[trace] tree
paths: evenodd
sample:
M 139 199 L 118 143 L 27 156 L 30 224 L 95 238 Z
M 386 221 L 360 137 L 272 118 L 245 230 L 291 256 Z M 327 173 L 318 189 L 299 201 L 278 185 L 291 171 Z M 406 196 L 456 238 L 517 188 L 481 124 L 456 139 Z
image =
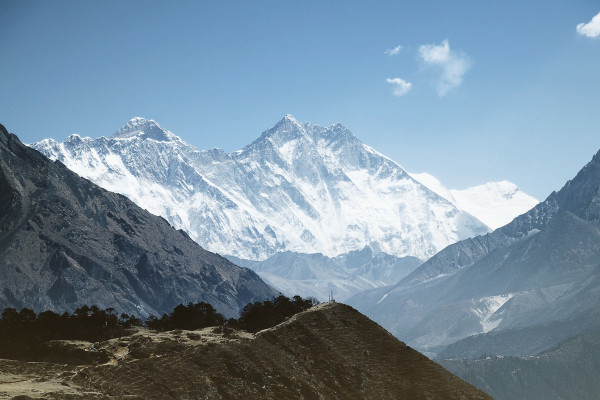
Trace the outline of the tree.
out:
M 2 313 L 2 322 L 8 325 L 14 324 L 18 321 L 19 315 L 16 309 L 14 308 L 5 308 Z
M 319 303 L 315 298 L 304 299 L 299 296 L 294 296 L 292 300 L 282 294 L 270 301 L 248 303 L 243 309 L 240 315 L 239 324 L 244 330 L 254 332 L 274 326 L 282 322 L 288 318 L 313 306 Z
M 23 323 L 27 323 L 36 319 L 36 313 L 32 310 L 27 308 L 23 308 L 19 313 L 18 318 L 19 318 L 19 322 Z
M 204 302 L 196 303 L 190 303 L 186 306 L 182 304 L 175 307 L 171 314 L 165 314 L 159 319 L 153 316 L 148 318 L 146 323 L 148 327 L 158 330 L 168 330 L 179 329 L 192 330 L 212 326 L 223 325 L 225 320 L 222 314 L 216 312 L 212 305 Z

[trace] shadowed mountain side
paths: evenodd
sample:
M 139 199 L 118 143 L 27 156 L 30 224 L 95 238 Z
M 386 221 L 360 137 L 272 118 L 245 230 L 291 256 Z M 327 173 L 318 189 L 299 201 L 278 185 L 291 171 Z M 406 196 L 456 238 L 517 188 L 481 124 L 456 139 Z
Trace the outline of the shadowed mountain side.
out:
M 206 301 L 226 316 L 235 316 L 246 303 L 271 297 L 276 293 L 251 270 L 238 267 L 218 255 L 204 250 L 181 231 L 176 231 L 164 219 L 148 213 L 123 196 L 109 192 L 76 175 L 59 162 L 52 162 L 36 151 L 22 144 L 15 135 L 10 134 L 0 124 L 0 307 L 32 308 L 38 311 L 49 309 L 56 311 L 73 310 L 85 303 L 103 308 L 114 307 L 117 311 L 142 316 L 167 312 L 180 303 Z
M 500 330 L 472 336 L 455 342 L 443 349 L 436 357 L 440 359 L 458 358 L 467 359 L 476 359 L 484 355 L 505 356 L 530 356 L 541 352 L 578 335 L 592 333 L 600 329 L 600 305 L 594 309 L 587 312 L 578 314 L 577 317 L 521 328 Z
M 600 282 L 600 152 L 581 171 L 558 192 L 554 192 L 543 202 L 505 226 L 491 233 L 451 245 L 430 259 L 393 287 L 364 291 L 350 298 L 348 302 L 418 349 L 433 354 L 454 343 L 465 339 L 461 346 L 455 346 L 450 354 L 454 357 L 477 357 L 487 352 L 493 338 L 520 337 L 520 341 L 500 340 L 493 347 L 496 355 L 530 355 L 549 348 L 574 335 L 582 334 L 595 327 L 600 327 L 598 318 L 586 319 L 585 316 L 597 309 Z M 544 340 L 539 342 L 536 328 L 542 326 L 554 331 L 544 333 Z
M 507 247 L 511 244 L 523 240 L 545 228 L 552 219 L 560 212 L 569 212 L 586 221 L 597 221 L 600 217 L 600 197 L 598 190 L 600 183 L 600 153 L 599 151 L 585 167 L 558 192 L 551 193 L 546 199 L 527 212 L 517 217 L 510 223 L 490 233 L 461 241 L 447 247 L 435 255 L 403 280 L 396 286 L 401 287 L 411 286 L 445 274 L 450 274 L 473 264 L 497 249 Z
M 306 254 L 291 252 L 278 253 L 262 261 L 253 261 L 227 256 L 234 264 L 250 268 L 268 283 L 288 296 L 300 295 L 306 297 L 311 296 L 325 302 L 332 292 L 337 301 L 344 301 L 350 296 L 363 290 L 394 284 L 407 275 L 420 265 L 422 261 L 415 257 L 396 257 L 385 253 L 373 251 L 369 246 L 362 249 L 332 257 L 328 257 L 322 254 Z
M 188 398 L 233 399 L 491 399 L 487 395 L 454 376 L 440 366 L 399 341 L 378 325 L 350 307 L 339 303 L 326 303 L 294 316 L 278 326 L 262 331 L 255 335 L 229 330 L 219 333 L 219 328 L 209 328 L 199 331 L 173 331 L 159 334 L 149 331 L 141 331 L 135 335 L 97 344 L 95 350 L 108 352 L 111 359 L 107 364 L 81 367 L 74 372 L 61 374 L 63 388 L 93 394 L 94 398 L 179 399 Z
M 597 378 L 600 374 L 600 333 L 591 334 L 574 338 L 563 343 L 558 347 L 535 356 L 525 358 L 492 356 L 477 360 L 438 360 L 439 363 L 467 381 L 493 395 L 496 400 L 522 399 L 537 400 L 573 400 L 598 398 L 600 391 L 600 382 Z

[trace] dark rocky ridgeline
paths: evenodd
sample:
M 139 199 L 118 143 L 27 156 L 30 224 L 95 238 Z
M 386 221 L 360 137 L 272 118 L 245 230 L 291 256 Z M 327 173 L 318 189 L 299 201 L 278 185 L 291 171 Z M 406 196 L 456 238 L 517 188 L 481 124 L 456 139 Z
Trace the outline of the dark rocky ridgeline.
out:
M 273 297 L 276 293 L 251 270 L 238 267 L 220 256 L 203 249 L 184 233 L 173 228 L 162 218 L 150 214 L 123 196 L 109 192 L 76 175 L 59 162 L 52 162 L 38 152 L 22 144 L 17 137 L 0 125 L 0 309 L 7 307 L 62 311 L 75 309 L 83 304 L 94 304 L 101 308 L 114 307 L 117 311 L 142 316 L 165 313 L 182 303 L 206 301 L 227 317 L 236 316 L 242 307 L 248 303 Z

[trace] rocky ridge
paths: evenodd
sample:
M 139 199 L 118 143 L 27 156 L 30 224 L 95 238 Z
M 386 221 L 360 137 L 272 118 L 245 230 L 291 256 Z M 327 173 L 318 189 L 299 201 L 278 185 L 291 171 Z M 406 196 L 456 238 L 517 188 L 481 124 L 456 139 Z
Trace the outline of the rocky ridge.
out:
M 103 308 L 112 307 L 121 312 L 143 316 L 166 313 L 179 303 L 206 301 L 226 316 L 235 316 L 246 303 L 271 297 L 277 293 L 249 269 L 237 267 L 219 255 L 204 250 L 184 232 L 175 230 L 163 218 L 152 215 L 121 195 L 109 192 L 72 172 L 61 161 L 53 162 L 38 152 L 22 144 L 15 135 L 10 134 L 0 125 L 0 307 L 31 308 L 37 310 L 71 311 L 85 303 Z

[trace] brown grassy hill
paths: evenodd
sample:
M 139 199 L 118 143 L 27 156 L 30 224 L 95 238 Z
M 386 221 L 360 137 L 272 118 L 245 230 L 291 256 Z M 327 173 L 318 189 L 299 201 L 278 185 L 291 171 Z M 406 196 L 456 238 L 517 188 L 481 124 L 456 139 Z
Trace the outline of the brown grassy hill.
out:
M 132 399 L 491 399 L 487 395 L 471 386 L 398 340 L 378 325 L 350 307 L 339 303 L 327 303 L 298 314 L 282 324 L 254 335 L 220 328 L 209 328 L 199 331 L 177 331 L 159 333 L 143 330 L 133 335 L 88 346 L 88 351 L 104 352 L 110 358 L 107 363 L 99 365 L 58 366 L 44 363 L 27 364 L 10 361 L 0 362 L 0 369 L 6 376 L 0 376 L 0 400 L 4 386 L 12 389 L 11 395 L 23 394 L 33 397 L 55 398 Z M 27 385 L 36 385 L 37 392 L 26 392 Z M 15 391 L 21 378 L 22 392 Z

